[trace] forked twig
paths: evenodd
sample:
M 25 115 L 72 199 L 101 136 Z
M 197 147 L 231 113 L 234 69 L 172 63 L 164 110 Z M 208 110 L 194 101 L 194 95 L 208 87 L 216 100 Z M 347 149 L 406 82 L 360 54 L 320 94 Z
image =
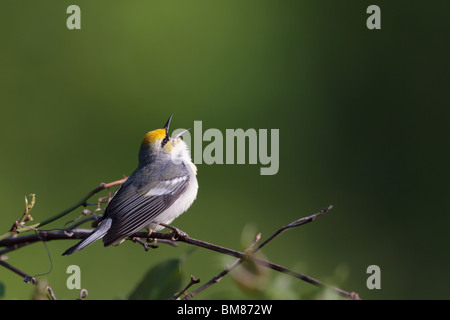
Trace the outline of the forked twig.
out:
M 191 286 L 200 282 L 200 279 L 198 279 L 191 275 L 190 277 L 190 281 L 183 290 L 182 290 L 169 299 L 170 300 L 175 300 L 179 299 L 179 297 L 183 294 L 187 295 L 186 294 L 186 292 Z
M 351 299 L 359 299 L 359 297 L 356 293 L 350 292 L 350 293 L 335 287 L 330 286 L 318 280 L 300 273 L 290 270 L 286 268 L 252 256 L 253 261 L 259 264 L 272 269 L 292 276 L 319 287 L 325 287 L 332 290 L 343 297 Z M 254 254 L 283 232 L 291 228 L 297 227 L 313 221 L 319 216 L 328 212 L 332 209 L 331 205 L 326 208 L 310 216 L 298 219 L 279 229 L 256 248 L 252 249 L 259 237 L 259 234 L 250 247 L 246 251 L 250 254 Z M 229 266 L 202 286 L 193 291 L 184 297 L 183 300 L 188 300 L 193 298 L 194 296 L 208 288 L 212 285 L 218 282 L 226 275 L 245 261 L 247 259 L 238 258 Z

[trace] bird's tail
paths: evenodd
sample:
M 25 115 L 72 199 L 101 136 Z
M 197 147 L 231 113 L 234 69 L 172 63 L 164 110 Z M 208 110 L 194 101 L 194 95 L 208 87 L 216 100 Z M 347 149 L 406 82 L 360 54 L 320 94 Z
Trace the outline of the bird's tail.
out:
M 82 249 L 99 239 L 101 239 L 107 232 L 110 229 L 112 220 L 110 218 L 102 221 L 101 222 L 95 230 L 86 238 L 80 241 L 80 242 L 66 250 L 62 255 L 69 255 Z

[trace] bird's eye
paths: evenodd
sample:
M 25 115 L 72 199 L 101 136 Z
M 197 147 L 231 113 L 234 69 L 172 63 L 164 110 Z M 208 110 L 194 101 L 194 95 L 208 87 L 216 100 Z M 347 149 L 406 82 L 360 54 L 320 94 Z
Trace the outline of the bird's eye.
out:
M 167 136 L 162 140 L 161 145 L 161 147 L 165 147 L 163 146 L 169 141 L 169 137 Z

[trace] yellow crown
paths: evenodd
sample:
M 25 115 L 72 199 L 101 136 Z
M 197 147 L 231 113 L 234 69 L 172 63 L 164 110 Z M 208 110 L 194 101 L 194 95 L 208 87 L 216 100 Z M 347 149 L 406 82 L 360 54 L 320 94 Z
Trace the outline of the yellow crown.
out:
M 156 142 L 162 141 L 166 136 L 166 130 L 164 129 L 157 129 L 152 131 L 151 131 L 146 134 L 142 142 L 142 144 L 146 144 L 147 145 L 152 144 Z

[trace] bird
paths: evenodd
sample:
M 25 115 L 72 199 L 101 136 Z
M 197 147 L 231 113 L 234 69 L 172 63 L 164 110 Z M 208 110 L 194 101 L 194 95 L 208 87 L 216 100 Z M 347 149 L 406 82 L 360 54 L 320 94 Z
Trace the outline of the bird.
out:
M 173 115 L 171 115 L 163 128 L 150 131 L 143 137 L 138 156 L 139 161 L 137 168 L 112 196 L 105 208 L 104 213 L 93 232 L 87 237 L 65 251 L 62 255 L 69 255 L 82 249 L 102 238 L 105 247 L 109 246 L 146 227 L 150 233 L 165 228 L 161 224 L 167 225 L 190 208 L 197 196 L 198 191 L 197 168 L 191 159 L 189 148 L 180 137 L 190 129 L 186 129 L 173 137 L 169 137 L 169 127 Z

